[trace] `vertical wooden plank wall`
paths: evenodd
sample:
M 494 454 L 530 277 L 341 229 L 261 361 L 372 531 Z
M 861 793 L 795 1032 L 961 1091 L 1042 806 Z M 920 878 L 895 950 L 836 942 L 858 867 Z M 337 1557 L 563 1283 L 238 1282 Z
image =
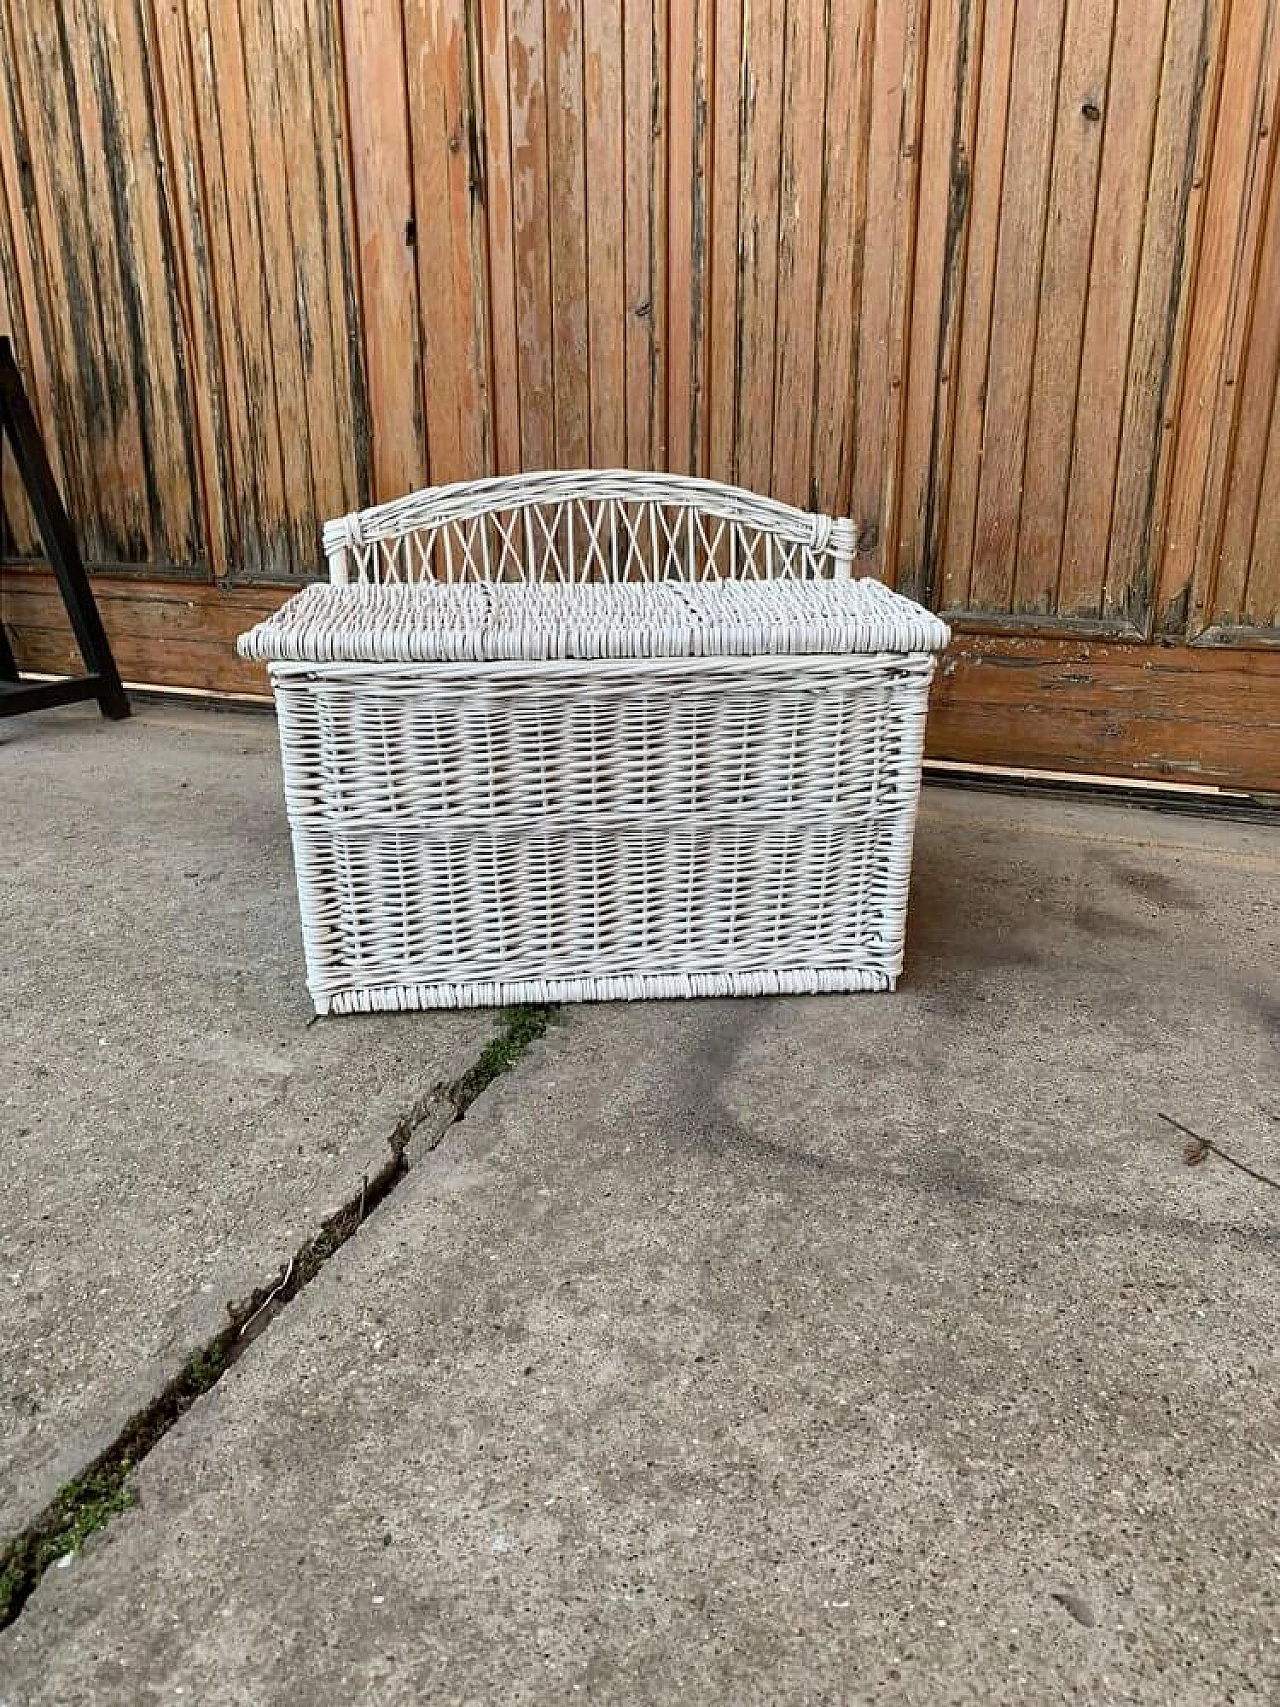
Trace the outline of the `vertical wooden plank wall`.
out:
M 0 166 L 3 299 L 92 563 L 229 584 L 314 574 L 318 525 L 326 515 L 433 481 L 553 464 L 664 466 L 744 482 L 801 504 L 866 514 L 874 540 L 900 479 L 918 128 L 925 69 L 924 0 L 688 0 L 215 0 L 89 5 L 47 30 L 34 10 L 1 0 Z
M 969 626 L 1003 632 L 1272 644 L 1277 634 L 1277 373 L 1280 368 L 1280 208 L 1276 183 L 1280 6 L 1215 0 L 969 0 L 932 11 L 904 441 L 904 500 L 895 542 L 897 581 Z
M 368 440 L 338 18 L 322 0 L 182 0 L 176 4 L 21 6 L 6 0 L 0 10 L 0 177 L 4 189 L 3 264 L 11 327 L 91 565 L 199 580 L 284 579 L 316 570 L 316 512 L 353 505 L 369 494 Z
M 1280 0 L 490 0 L 0 0 L 0 328 L 12 331 L 92 566 L 104 571 L 122 623 L 232 631 L 235 589 L 315 575 L 324 517 L 425 483 L 556 464 L 659 466 L 726 479 L 860 520 L 864 563 L 976 634 L 1260 648 L 1280 641 Z M 61 657 L 37 570 L 7 570 L 3 597 L 32 659 Z M 35 548 L 28 517 L 7 479 L 5 551 L 21 559 Z M 219 680 L 212 652 L 156 666 Z
M 1203 151 L 1203 255 L 1190 312 L 1185 383 L 1167 435 L 1175 440 L 1165 555 L 1160 565 L 1160 616 L 1163 629 L 1227 643 L 1247 643 L 1261 636 L 1280 641 L 1280 409 L 1276 390 L 1280 363 L 1280 189 L 1280 7 L 1234 7 L 1222 56 L 1221 93 Z
M 959 9 L 956 42 L 938 68 L 953 81 L 954 100 L 938 99 L 920 170 L 927 185 L 952 182 L 945 235 L 932 234 L 917 269 L 915 355 L 933 338 L 933 360 L 916 361 L 912 400 L 914 500 L 898 541 L 900 572 L 949 612 L 1026 626 L 1144 633 L 1149 601 L 1140 561 L 1149 514 L 1135 527 L 1134 506 L 1153 501 L 1165 440 L 1152 429 L 1151 386 L 1174 356 L 1158 346 L 1182 300 L 1195 237 L 1186 220 L 1185 196 L 1217 24 L 1197 5 L 1170 7 L 1165 0 L 1069 0 L 1065 4 L 974 3 Z M 1143 492 L 1133 489 L 1135 463 L 1151 476 Z M 933 453 L 923 462 L 926 418 Z
M 243 0 L 76 4 L 55 16 L 0 0 L 0 249 L 4 303 L 92 562 L 228 582 L 312 574 L 324 515 L 430 481 L 550 464 L 666 466 L 754 485 L 791 501 L 860 516 L 877 570 L 944 609 L 1127 633 L 1273 625 L 1280 445 L 1275 395 L 1280 324 L 1267 283 L 1280 255 L 1274 104 L 1279 37 L 1276 0 L 1027 0 L 850 0 Z

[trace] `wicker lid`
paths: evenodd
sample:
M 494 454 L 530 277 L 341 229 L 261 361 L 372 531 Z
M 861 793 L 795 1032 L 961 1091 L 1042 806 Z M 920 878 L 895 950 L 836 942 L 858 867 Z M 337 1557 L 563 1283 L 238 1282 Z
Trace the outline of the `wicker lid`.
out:
M 950 633 L 941 619 L 874 580 L 779 580 L 758 582 L 525 584 L 513 583 L 311 586 L 240 638 L 239 651 L 244 657 L 281 662 L 427 662 L 721 656 L 938 651 L 948 643 Z

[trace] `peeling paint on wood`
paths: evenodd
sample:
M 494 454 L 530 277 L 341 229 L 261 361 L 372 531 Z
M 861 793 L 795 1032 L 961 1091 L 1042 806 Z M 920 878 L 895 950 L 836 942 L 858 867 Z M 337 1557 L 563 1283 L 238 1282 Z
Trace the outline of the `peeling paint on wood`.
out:
M 949 161 L 946 175 L 939 169 L 923 172 L 918 218 L 915 298 L 924 306 L 937 302 L 936 323 L 917 310 L 904 431 L 903 523 L 899 533 L 896 583 L 901 592 L 930 603 L 937 595 L 941 517 L 945 508 L 955 394 L 950 375 L 955 364 L 969 211 L 982 27 L 984 17 L 983 0 L 962 0 L 956 8 L 941 7 L 931 11 L 927 74 L 951 89 L 951 99 L 926 102 L 922 154 L 925 163 Z
M 1161 632 L 1160 615 L 1154 608 L 1164 514 L 1175 441 L 1169 412 L 1186 354 L 1186 325 L 1198 225 L 1199 191 L 1205 136 L 1204 120 L 1208 73 L 1214 53 L 1212 0 L 1174 9 L 1167 24 L 1130 363 L 1130 376 L 1112 522 L 1111 561 L 1135 589 L 1131 606 L 1149 613 L 1147 626 Z

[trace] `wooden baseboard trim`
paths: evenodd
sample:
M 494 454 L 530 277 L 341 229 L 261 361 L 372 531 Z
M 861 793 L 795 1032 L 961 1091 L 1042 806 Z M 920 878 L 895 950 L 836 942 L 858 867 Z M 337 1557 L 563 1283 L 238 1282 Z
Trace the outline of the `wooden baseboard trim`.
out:
M 937 673 L 931 705 L 927 756 L 937 761 L 1075 776 L 1085 775 L 1251 793 L 1280 791 L 1280 649 L 1158 645 L 1136 642 L 964 633 L 956 636 Z M 265 667 L 237 658 L 235 636 L 283 604 L 292 589 L 273 587 L 219 589 L 209 584 L 95 577 L 94 588 L 122 675 L 133 684 L 261 699 L 266 693 Z M 35 673 L 76 674 L 81 666 L 54 586 L 40 572 L 5 570 L 0 576 L 0 617 L 9 629 L 20 664 Z

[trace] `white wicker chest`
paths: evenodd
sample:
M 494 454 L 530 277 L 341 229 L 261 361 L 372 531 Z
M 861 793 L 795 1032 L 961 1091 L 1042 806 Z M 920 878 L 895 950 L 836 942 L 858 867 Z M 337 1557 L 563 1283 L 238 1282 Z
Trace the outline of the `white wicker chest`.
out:
M 422 551 L 412 585 L 358 574 L 357 584 L 309 587 L 240 641 L 244 655 L 268 661 L 276 699 L 310 991 L 319 1013 L 548 1001 L 892 989 L 900 970 L 929 681 L 948 630 L 936 617 L 872 581 L 800 575 L 719 579 L 714 550 L 704 550 L 698 579 L 678 578 L 672 552 L 662 573 L 630 580 L 617 553 L 585 561 L 561 515 L 550 526 L 558 565 L 587 573 L 505 580 L 492 571 L 438 578 L 439 536 Z M 340 549 L 348 550 L 358 517 L 343 524 Z M 507 500 L 517 482 L 487 482 Z

